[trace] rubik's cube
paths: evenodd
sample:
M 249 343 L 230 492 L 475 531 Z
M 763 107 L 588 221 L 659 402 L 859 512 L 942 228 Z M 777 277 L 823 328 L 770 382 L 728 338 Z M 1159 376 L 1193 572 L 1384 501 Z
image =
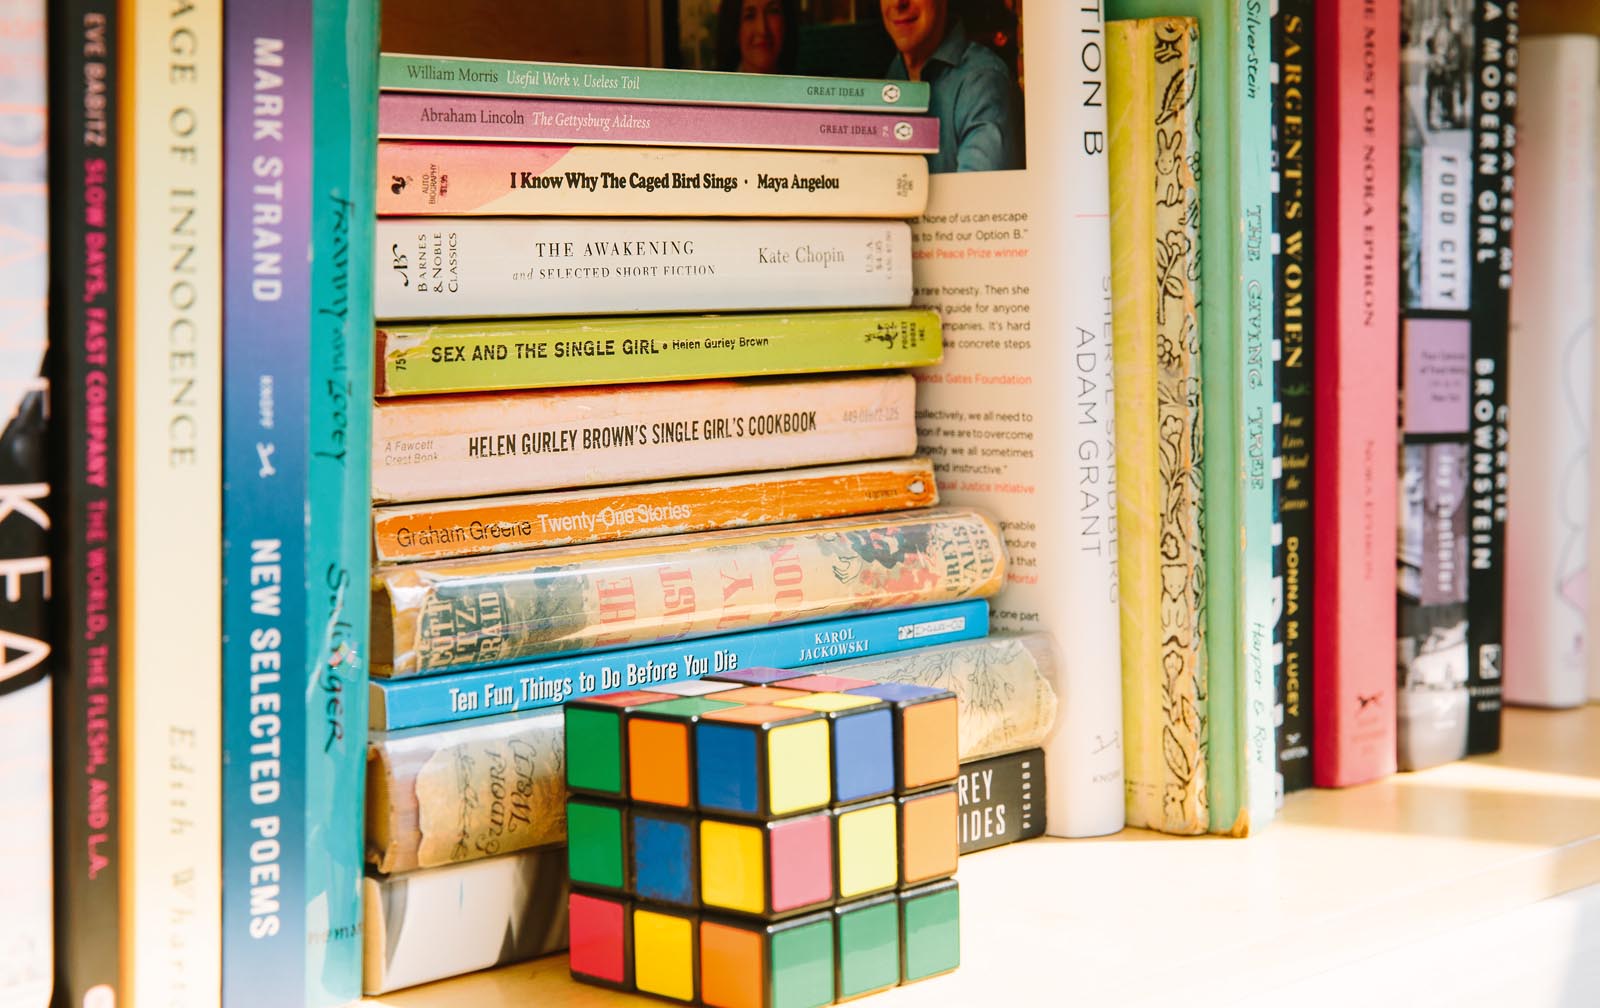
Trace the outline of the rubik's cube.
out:
M 719 1008 L 814 1008 L 954 970 L 959 963 L 958 804 L 953 783 L 958 773 L 957 700 L 949 691 L 795 671 L 749 669 L 704 680 L 588 698 L 566 704 L 571 971 L 581 981 Z

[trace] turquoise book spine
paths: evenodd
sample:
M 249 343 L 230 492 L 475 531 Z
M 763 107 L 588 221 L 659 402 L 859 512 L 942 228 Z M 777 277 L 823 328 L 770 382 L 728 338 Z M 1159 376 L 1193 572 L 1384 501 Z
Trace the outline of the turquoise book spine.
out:
M 1202 392 L 1205 414 L 1206 547 L 1210 710 L 1210 832 L 1241 836 L 1273 819 L 1277 802 L 1274 731 L 1272 534 L 1275 484 L 1271 456 L 1271 423 L 1277 387 L 1271 357 L 1274 302 L 1269 241 L 1271 186 L 1270 12 L 1267 0 L 1107 0 L 1107 15 L 1114 19 L 1174 16 L 1197 17 L 1200 27 L 1200 84 L 1201 162 L 1207 166 L 1199 182 L 1201 226 L 1206 252 L 1201 258 L 1201 288 L 1227 295 L 1207 297 L 1201 306 Z
M 305 692 L 307 779 L 306 933 L 307 957 L 304 1003 L 315 1008 L 343 1004 L 361 997 L 363 939 L 361 901 L 364 854 L 363 824 L 369 625 L 367 579 L 373 343 L 372 313 L 377 72 L 378 0 L 314 0 L 313 203 L 311 246 L 312 329 L 311 334 L 307 524 L 307 626 L 312 664 Z

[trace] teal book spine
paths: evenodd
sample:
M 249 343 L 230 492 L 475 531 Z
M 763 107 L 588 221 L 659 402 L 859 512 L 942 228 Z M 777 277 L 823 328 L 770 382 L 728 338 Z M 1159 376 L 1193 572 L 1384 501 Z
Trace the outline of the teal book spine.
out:
M 1209 806 L 1211 833 L 1245 835 L 1274 818 L 1277 794 L 1273 719 L 1274 693 L 1272 647 L 1274 616 L 1272 545 L 1275 483 L 1271 457 L 1271 427 L 1276 385 L 1271 357 L 1274 301 L 1269 240 L 1271 189 L 1270 9 L 1267 0 L 1107 0 L 1107 15 L 1114 19 L 1177 16 L 1197 17 L 1200 27 L 1200 103 L 1201 143 L 1200 214 L 1205 253 L 1201 258 L 1201 287 L 1227 295 L 1207 297 L 1200 308 L 1206 487 L 1207 638 L 1209 653 Z
M 361 996 L 363 837 L 369 600 L 366 582 L 370 493 L 370 423 L 373 376 L 372 318 L 378 5 L 377 0 L 313 0 L 313 206 L 311 224 L 311 334 L 307 522 L 307 628 L 312 664 L 303 697 L 307 718 L 307 850 L 305 864 L 307 971 L 303 1003 L 318 1008 L 346 1003 Z
M 387 53 L 380 58 L 379 84 L 384 90 L 460 94 L 604 100 L 622 102 L 781 107 L 902 113 L 924 112 L 929 108 L 930 86 L 927 82 L 584 65 Z

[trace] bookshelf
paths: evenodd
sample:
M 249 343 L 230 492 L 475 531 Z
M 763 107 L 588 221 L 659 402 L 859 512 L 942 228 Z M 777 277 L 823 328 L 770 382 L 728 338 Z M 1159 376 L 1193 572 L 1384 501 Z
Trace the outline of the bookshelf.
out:
M 877 996 L 865 1003 L 884 1008 L 1062 1003 L 1094 1005 L 1235 1003 L 1248 998 L 1289 1004 L 1274 993 L 1300 985 L 1310 992 L 1377 988 L 1388 977 L 1417 979 L 1456 962 L 1478 976 L 1453 1003 L 1593 1004 L 1600 960 L 1581 951 L 1600 942 L 1600 883 L 1600 705 L 1571 711 L 1508 710 L 1502 752 L 1346 790 L 1301 792 L 1289 797 L 1282 819 L 1251 839 L 1173 838 L 1134 829 L 1097 840 L 1035 840 L 973 855 L 962 860 L 964 967 L 955 974 Z M 387 1008 L 640 1005 L 639 998 L 572 983 L 561 955 L 367 999 L 364 1005 Z M 1513 941 L 1527 947 L 1524 956 L 1502 951 Z M 1492 947 L 1497 965 L 1484 967 L 1482 954 Z M 1516 990 L 1515 1003 L 1493 994 Z M 1179 925 L 1177 909 L 1194 908 Z

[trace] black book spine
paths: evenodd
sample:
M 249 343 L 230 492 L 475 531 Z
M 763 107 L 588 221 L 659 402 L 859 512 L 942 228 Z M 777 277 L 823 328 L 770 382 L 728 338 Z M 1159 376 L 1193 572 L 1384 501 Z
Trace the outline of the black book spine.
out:
M 1280 0 L 1273 24 L 1275 79 L 1273 102 L 1274 169 L 1278 178 L 1275 218 L 1278 239 L 1274 267 L 1278 310 L 1275 316 L 1279 352 L 1276 365 L 1281 407 L 1277 454 L 1281 462 L 1280 503 L 1281 538 L 1275 553 L 1275 575 L 1282 586 L 1282 615 L 1278 629 L 1282 655 L 1277 681 L 1277 752 L 1285 793 L 1311 787 L 1312 560 L 1313 320 L 1313 281 L 1309 261 L 1312 244 L 1312 131 L 1307 122 L 1313 103 L 1313 0 Z
M 1045 824 L 1044 762 L 1042 749 L 1031 749 L 961 764 L 957 786 L 960 822 L 959 831 L 959 850 L 962 855 L 1043 835 Z
M 56 710 L 56 775 L 57 1005 L 119 1003 L 119 902 L 118 648 L 118 521 L 117 240 L 117 3 L 113 0 L 52 0 L 51 39 L 53 181 L 51 294 L 57 482 L 61 518 L 56 545 L 59 638 L 62 646 Z
M 1473 216 L 1472 226 L 1471 319 L 1472 386 L 1467 595 L 1468 692 L 1472 701 L 1468 717 L 1467 753 L 1491 753 L 1501 748 L 1505 527 L 1507 495 L 1508 424 L 1507 388 L 1509 305 L 1512 270 L 1513 173 L 1519 28 L 1517 4 L 1474 3 Z

